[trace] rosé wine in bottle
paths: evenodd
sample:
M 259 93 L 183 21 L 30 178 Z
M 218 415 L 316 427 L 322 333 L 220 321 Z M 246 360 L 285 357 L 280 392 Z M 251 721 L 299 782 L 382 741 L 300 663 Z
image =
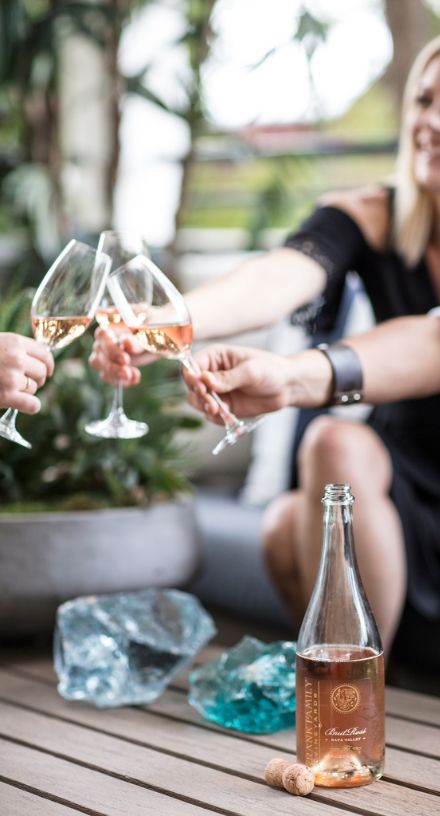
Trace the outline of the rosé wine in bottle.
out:
M 324 499 L 324 523 L 322 555 L 315 587 L 298 636 L 296 673 L 297 717 L 297 760 L 312 768 L 315 774 L 315 784 L 327 787 L 353 787 L 367 784 L 382 776 L 384 759 L 384 669 L 383 652 L 378 631 L 359 576 L 353 547 L 351 506 L 353 502 L 348 485 L 326 485 Z

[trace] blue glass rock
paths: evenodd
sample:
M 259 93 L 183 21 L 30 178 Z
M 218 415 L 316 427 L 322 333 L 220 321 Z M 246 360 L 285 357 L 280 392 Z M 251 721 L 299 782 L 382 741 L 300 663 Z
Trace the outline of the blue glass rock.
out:
M 156 699 L 174 676 L 191 663 L 196 653 L 212 638 L 216 631 L 212 619 L 193 595 L 172 589 L 148 589 L 143 591 L 76 598 L 58 607 L 54 649 L 54 661 L 59 680 L 58 690 L 65 699 L 91 702 L 99 707 L 106 707 L 148 703 Z
M 192 671 L 190 677 L 189 701 L 205 718 L 225 727 L 249 733 L 271 733 L 295 724 L 296 699 L 295 694 L 295 642 L 281 641 L 267 644 L 251 637 L 244 637 L 238 644 L 216 660 Z

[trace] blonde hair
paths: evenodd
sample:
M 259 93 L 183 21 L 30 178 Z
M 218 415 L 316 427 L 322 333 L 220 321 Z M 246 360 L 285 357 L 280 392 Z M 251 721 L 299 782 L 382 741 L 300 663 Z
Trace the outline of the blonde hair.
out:
M 407 122 L 408 112 L 414 101 L 420 79 L 430 62 L 440 54 L 440 35 L 426 44 L 416 58 L 409 73 L 404 92 L 402 114 L 402 120 L 399 149 L 397 157 L 396 190 L 393 231 L 393 244 L 408 266 L 414 266 L 422 257 L 431 233 L 433 222 L 433 201 L 428 191 L 420 187 L 415 178 L 414 169 L 414 156 L 415 152 L 412 134 L 408 131 Z

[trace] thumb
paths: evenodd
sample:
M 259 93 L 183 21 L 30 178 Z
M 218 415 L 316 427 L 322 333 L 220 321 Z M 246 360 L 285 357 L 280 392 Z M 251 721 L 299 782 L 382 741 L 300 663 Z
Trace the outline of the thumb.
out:
M 249 377 L 247 371 L 247 367 L 243 364 L 226 371 L 218 371 L 214 373 L 210 372 L 203 372 L 201 379 L 211 389 L 218 393 L 227 393 L 237 389 L 241 389 L 249 385 Z

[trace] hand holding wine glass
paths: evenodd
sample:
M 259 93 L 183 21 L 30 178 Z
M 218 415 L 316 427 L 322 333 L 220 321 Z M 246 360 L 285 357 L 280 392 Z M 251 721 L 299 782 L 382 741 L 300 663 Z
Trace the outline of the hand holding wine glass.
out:
M 52 354 L 32 338 L 20 334 L 9 332 L 0 332 L 0 408 L 6 408 L 10 407 L 29 414 L 35 414 L 41 406 L 35 392 L 45 384 L 46 379 L 52 375 L 54 366 Z
M 92 321 L 97 305 L 101 299 L 111 261 L 103 252 L 98 259 L 94 248 L 75 240 L 71 240 L 54 262 L 40 284 L 33 298 L 31 309 L 31 321 L 35 339 L 49 349 L 59 349 L 68 345 L 84 333 Z M 0 435 L 25 447 L 30 448 L 30 444 L 16 429 L 17 410 L 9 408 L 0 420 Z
M 109 276 L 108 284 L 113 300 L 127 325 L 145 350 L 160 356 L 179 360 L 194 376 L 199 376 L 201 372 L 191 356 L 192 338 L 192 322 L 183 297 L 164 274 L 151 260 L 142 256 L 138 256 Z M 212 451 L 215 456 L 228 445 L 233 445 L 242 434 L 254 429 L 261 419 L 258 418 L 248 421 L 237 419 L 216 393 L 209 391 L 211 398 L 216 401 L 227 433 Z

